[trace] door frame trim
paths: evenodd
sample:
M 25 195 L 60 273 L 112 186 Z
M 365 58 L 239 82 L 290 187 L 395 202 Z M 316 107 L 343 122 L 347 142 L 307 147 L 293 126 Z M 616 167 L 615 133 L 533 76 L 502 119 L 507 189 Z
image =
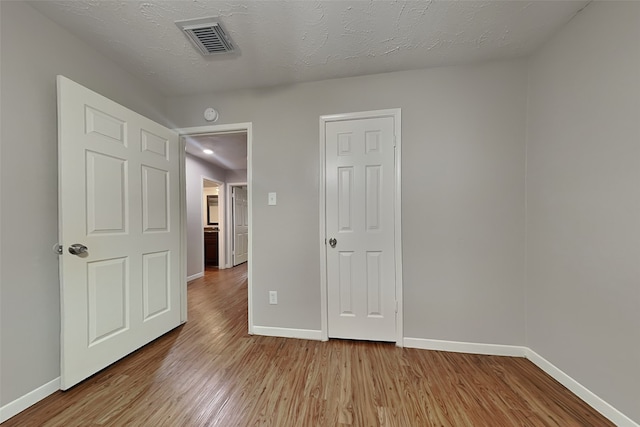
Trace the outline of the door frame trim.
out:
M 184 141 L 184 136 L 222 132 L 246 132 L 247 136 L 247 170 L 249 239 L 248 246 L 248 308 L 248 333 L 253 335 L 253 309 L 252 296 L 253 270 L 252 266 L 253 240 L 252 226 L 253 222 L 252 189 L 253 185 L 252 172 L 252 122 L 239 123 L 180 128 L 174 128 L 173 131 L 179 134 L 180 141 Z M 182 163 L 182 175 L 183 183 L 181 186 L 182 195 L 181 200 L 183 215 L 183 220 L 181 225 L 183 236 L 183 252 L 182 261 L 184 265 L 183 275 L 184 279 L 182 290 L 181 318 L 184 323 L 187 319 L 187 294 L 186 271 L 186 183 L 185 166 L 186 156 L 183 149 L 181 151 Z
M 176 129 L 172 130 L 178 134 L 179 154 L 179 178 L 180 228 L 180 282 L 180 324 L 185 323 L 188 317 L 187 296 L 187 285 L 188 281 L 187 274 L 187 223 L 186 218 L 187 214 L 186 203 L 186 141 Z
M 396 346 L 403 347 L 403 284 L 402 269 L 401 188 L 401 108 L 327 115 L 320 116 L 319 123 L 319 157 L 320 161 L 319 170 L 319 216 L 320 220 L 319 229 L 321 304 L 321 340 L 328 341 L 328 295 L 326 239 L 326 138 L 325 128 L 328 122 L 344 121 L 362 119 L 389 117 L 394 119 L 395 152 L 394 167 L 394 240 L 395 262 L 395 279 L 396 285 L 395 294 L 397 306 L 396 317 Z

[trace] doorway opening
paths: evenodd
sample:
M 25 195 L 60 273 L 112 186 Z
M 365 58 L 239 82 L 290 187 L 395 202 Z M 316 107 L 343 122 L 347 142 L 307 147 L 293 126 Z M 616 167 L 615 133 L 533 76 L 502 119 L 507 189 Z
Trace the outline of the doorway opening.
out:
M 248 333 L 253 334 L 252 307 L 252 208 L 251 204 L 252 176 L 251 148 L 252 144 L 252 123 L 237 123 L 239 124 L 218 125 L 173 129 L 178 133 L 185 148 L 184 172 L 186 191 L 186 216 L 187 278 L 194 279 L 203 276 L 207 264 L 206 241 L 218 237 L 218 270 L 233 267 L 233 246 L 231 226 L 232 222 L 231 212 L 231 185 L 243 184 L 246 189 L 246 245 L 248 308 Z M 217 185 L 217 194 L 205 194 L 205 185 L 206 181 Z M 190 193 L 194 181 L 201 191 Z M 185 281 L 183 295 L 185 302 L 187 285 Z M 214 249 L 215 243 L 209 242 L 209 248 Z M 216 210 L 218 214 L 217 222 L 213 220 Z M 214 263 L 212 254 L 210 262 Z M 192 201 L 195 196 L 198 202 Z M 186 319 L 186 305 L 184 309 Z
M 224 183 L 210 178 L 202 177 L 202 195 L 201 199 L 202 209 L 203 251 L 203 274 L 207 269 L 216 268 L 214 269 L 225 268 L 226 263 L 225 258 L 225 239 L 220 230 L 225 230 L 225 222 L 224 209 L 225 205 L 224 190 Z

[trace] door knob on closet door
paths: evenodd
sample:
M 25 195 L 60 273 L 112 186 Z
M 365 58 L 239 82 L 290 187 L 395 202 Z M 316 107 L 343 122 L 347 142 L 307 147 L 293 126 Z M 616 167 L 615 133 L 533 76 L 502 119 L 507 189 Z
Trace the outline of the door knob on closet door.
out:
M 335 238 L 331 238 L 330 240 L 329 238 L 329 245 L 334 249 L 337 244 L 337 240 Z

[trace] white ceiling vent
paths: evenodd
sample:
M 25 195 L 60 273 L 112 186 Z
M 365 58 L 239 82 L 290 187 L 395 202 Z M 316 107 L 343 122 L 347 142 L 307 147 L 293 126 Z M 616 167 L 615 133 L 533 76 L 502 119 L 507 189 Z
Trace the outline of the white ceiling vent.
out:
M 216 21 L 217 17 L 204 18 L 180 21 L 175 22 L 178 27 L 182 29 L 192 42 L 198 49 L 202 55 L 208 55 L 233 52 L 235 48 L 219 22 Z

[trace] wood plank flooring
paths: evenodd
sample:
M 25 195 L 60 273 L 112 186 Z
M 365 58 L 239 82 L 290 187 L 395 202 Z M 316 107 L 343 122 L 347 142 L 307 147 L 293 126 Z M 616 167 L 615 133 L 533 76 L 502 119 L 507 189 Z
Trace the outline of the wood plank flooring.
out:
M 391 344 L 334 340 L 322 342 L 247 335 L 246 264 L 233 269 L 209 271 L 205 277 L 189 284 L 189 322 L 66 392 L 57 392 L 6 422 L 2 426 L 263 426 L 402 426 L 609 426 L 613 425 L 530 362 L 519 358 L 484 356 L 398 348 Z

